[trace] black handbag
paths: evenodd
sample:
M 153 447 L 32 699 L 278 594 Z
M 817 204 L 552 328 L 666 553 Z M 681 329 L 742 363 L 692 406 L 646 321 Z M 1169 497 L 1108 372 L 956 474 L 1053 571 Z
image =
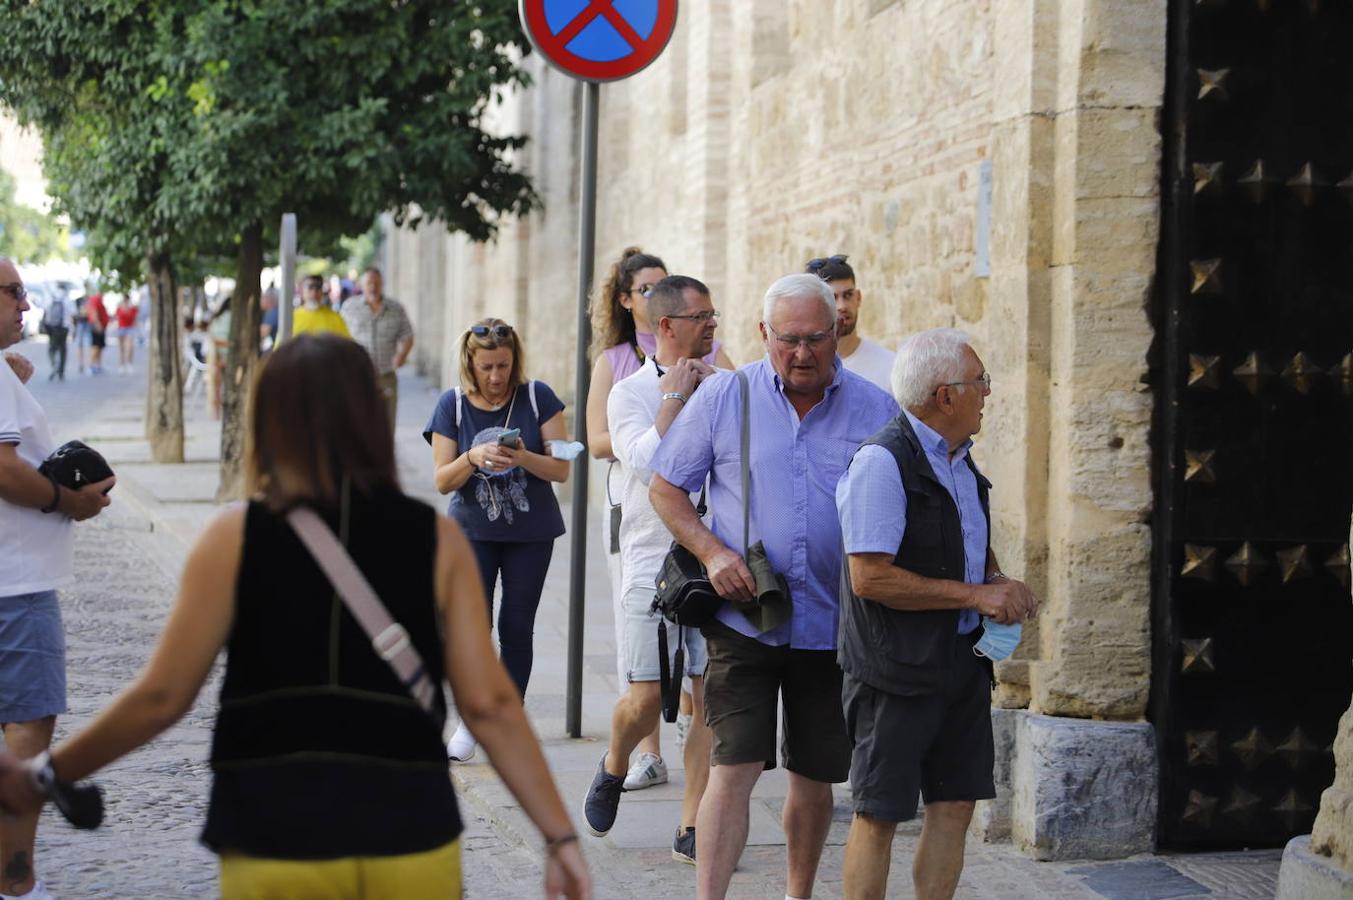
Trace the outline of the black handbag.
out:
M 73 440 L 58 447 L 38 466 L 38 471 L 46 477 L 71 490 L 78 490 L 90 484 L 101 481 L 113 476 L 113 471 L 102 455 L 81 441 Z

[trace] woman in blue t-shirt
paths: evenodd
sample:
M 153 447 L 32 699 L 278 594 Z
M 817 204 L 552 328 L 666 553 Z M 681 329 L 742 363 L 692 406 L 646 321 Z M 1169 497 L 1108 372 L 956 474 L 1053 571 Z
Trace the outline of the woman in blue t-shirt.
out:
M 562 403 L 547 384 L 526 379 L 524 351 L 519 334 L 501 319 L 486 318 L 468 328 L 459 343 L 460 385 L 442 394 L 423 434 L 433 448 L 435 485 L 440 493 L 451 495 L 449 515 L 462 526 L 475 552 L 492 614 L 493 590 L 501 572 L 502 592 L 497 624 L 501 659 L 524 699 L 533 659 L 533 627 L 555 539 L 566 530 L 551 483 L 568 480 L 569 461 L 551 457 L 547 442 L 567 440 Z M 450 758 L 463 761 L 475 755 L 475 740 L 462 722 L 447 747 Z

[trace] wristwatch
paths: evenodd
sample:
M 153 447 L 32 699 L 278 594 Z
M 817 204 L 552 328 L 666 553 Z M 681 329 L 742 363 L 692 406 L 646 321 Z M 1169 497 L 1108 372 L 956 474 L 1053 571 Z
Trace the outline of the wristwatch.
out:
M 684 404 L 687 402 L 688 398 L 685 394 L 678 392 L 667 392 L 662 395 L 662 400 L 667 401 L 665 400 L 673 399 L 678 400 Z

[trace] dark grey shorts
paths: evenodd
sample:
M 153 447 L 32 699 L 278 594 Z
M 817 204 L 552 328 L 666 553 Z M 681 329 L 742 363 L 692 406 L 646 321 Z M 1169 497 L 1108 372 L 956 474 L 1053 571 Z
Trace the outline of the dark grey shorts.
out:
M 786 770 L 818 782 L 837 783 L 844 781 L 849 770 L 850 748 L 846 735 L 841 702 L 841 673 L 834 650 L 809 650 L 770 646 L 743 635 L 715 620 L 702 629 L 707 642 L 708 662 L 705 673 L 704 700 L 706 719 L 712 731 L 711 764 L 724 765 L 761 762 L 767 770 L 776 766 L 777 706 L 782 705 L 784 717 L 781 752 Z
M 984 663 L 973 653 L 971 638 L 956 635 L 952 673 L 940 691 L 926 695 L 903 696 L 881 691 L 846 674 L 842 685 L 846 724 L 853 744 L 850 778 L 855 812 L 883 821 L 900 822 L 916 817 L 919 792 L 929 802 L 989 799 L 994 797 L 994 748 L 990 712 L 990 675 Z
M 55 590 L 0 597 L 0 723 L 29 722 L 64 713 L 66 708 L 65 640 L 57 594 Z

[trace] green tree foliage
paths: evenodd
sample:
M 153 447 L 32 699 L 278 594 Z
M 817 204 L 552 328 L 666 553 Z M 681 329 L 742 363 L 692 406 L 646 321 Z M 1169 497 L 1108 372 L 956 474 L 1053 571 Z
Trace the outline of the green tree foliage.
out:
M 0 255 L 21 262 L 40 263 L 66 257 L 69 249 L 66 232 L 51 215 L 16 202 L 16 180 L 6 171 L 0 169 Z
M 237 292 L 233 301 L 231 371 L 227 374 L 222 452 L 224 493 L 233 492 L 240 449 L 239 420 L 257 347 L 259 273 L 283 212 L 298 213 L 302 249 L 310 255 L 339 255 L 339 239 L 364 234 L 378 214 L 389 211 L 399 223 L 437 220 L 478 240 L 492 236 L 498 216 L 525 213 L 535 201 L 528 179 L 513 163 L 522 139 L 489 135 L 480 124 L 496 93 L 522 81 L 516 0 L 325 0 L 0 0 L 0 44 L 12 50 L 0 57 L 0 101 L 43 129 L 53 193 L 75 226 L 87 232 L 97 255 L 119 268 L 155 257 L 183 260 L 221 253 L 236 255 Z

